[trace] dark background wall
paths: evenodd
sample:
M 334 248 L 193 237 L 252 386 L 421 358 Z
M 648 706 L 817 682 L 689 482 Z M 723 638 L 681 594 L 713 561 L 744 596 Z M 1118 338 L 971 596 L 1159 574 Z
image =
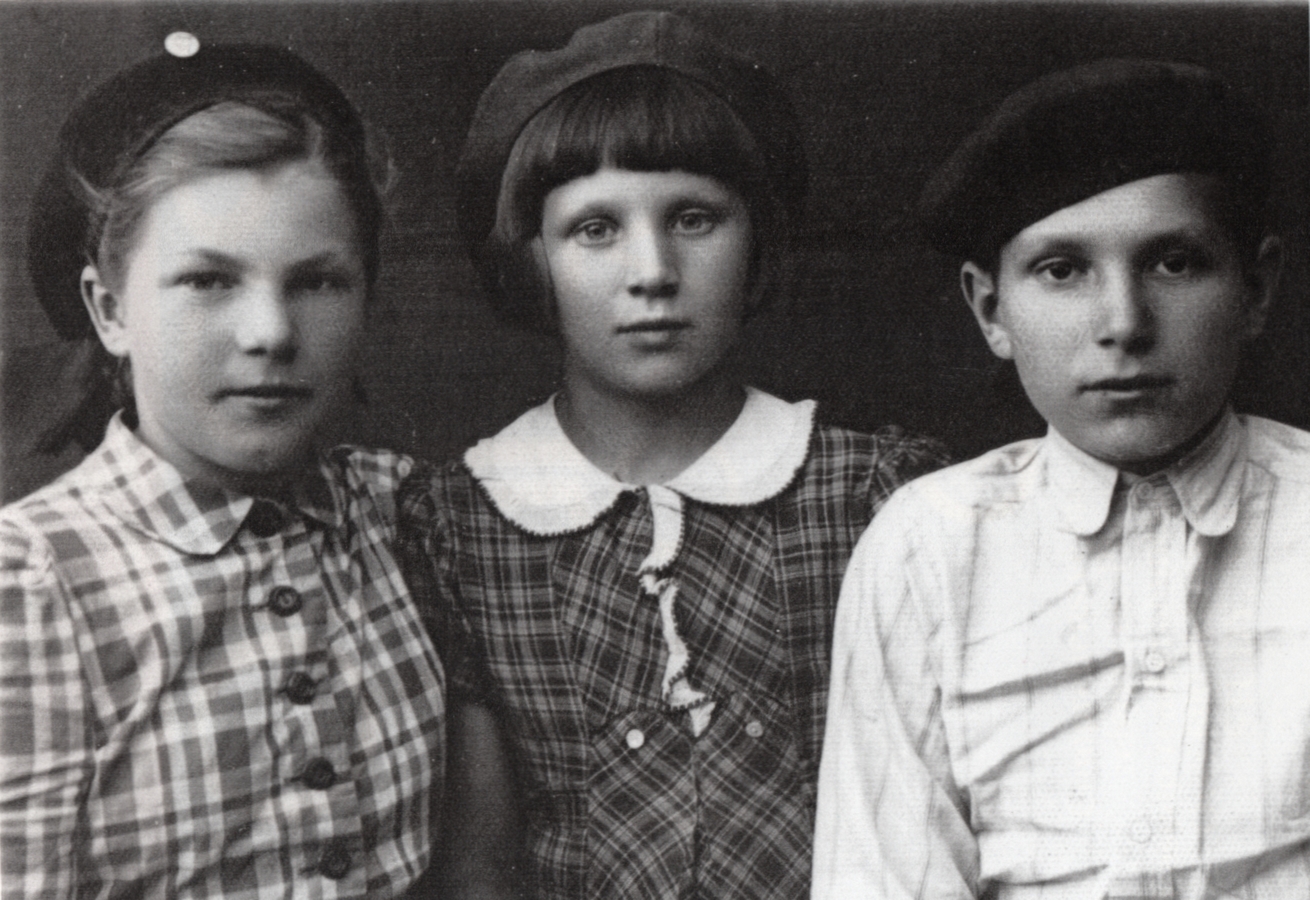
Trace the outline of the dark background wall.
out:
M 993 363 L 957 295 L 955 265 L 917 244 L 904 219 L 925 177 L 1002 96 L 1046 71 L 1105 56 L 1150 56 L 1195 62 L 1216 69 L 1266 102 L 1280 137 L 1274 216 L 1288 243 L 1288 266 L 1261 369 L 1243 390 L 1242 406 L 1301 426 L 1310 425 L 1310 325 L 1305 314 L 1310 185 L 1309 15 L 1305 4 L 786 2 L 398 2 L 332 3 L 0 3 L 0 332 L 3 361 L 0 478 L 4 498 L 19 496 L 77 459 L 73 450 L 52 458 L 31 453 L 34 422 L 69 398 L 68 349 L 57 344 L 32 297 L 23 261 L 27 208 L 60 123 L 77 97 L 121 67 L 155 52 L 170 31 L 187 29 L 205 40 L 266 40 L 290 46 L 335 78 L 389 140 L 398 170 L 366 375 L 369 402 L 351 426 L 356 439 L 443 458 L 502 425 L 554 387 L 558 358 L 549 342 L 501 329 L 486 312 L 452 220 L 451 172 L 476 98 L 505 58 L 521 48 L 559 46 L 577 26 L 627 9 L 651 7 L 678 9 L 773 69 L 793 98 L 801 115 L 812 169 L 812 191 L 795 255 L 794 301 L 752 325 L 741 360 L 750 380 L 787 397 L 815 396 L 830 421 L 864 427 L 890 422 L 943 437 L 961 457 L 1032 432 L 1039 426 L 1003 370 Z

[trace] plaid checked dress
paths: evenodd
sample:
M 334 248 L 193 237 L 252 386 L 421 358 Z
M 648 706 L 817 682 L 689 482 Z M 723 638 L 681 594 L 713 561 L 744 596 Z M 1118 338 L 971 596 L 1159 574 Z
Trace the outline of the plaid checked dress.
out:
M 666 485 L 645 488 L 619 484 L 593 467 L 565 437 L 548 402 L 435 474 L 430 485 L 404 491 L 402 523 L 422 534 L 423 553 L 411 582 L 446 621 L 453 691 L 502 713 L 525 784 L 533 887 L 541 898 L 802 898 L 808 889 L 819 746 L 823 730 L 833 610 L 847 556 L 878 505 L 904 480 L 943 462 L 937 445 L 891 432 L 870 436 L 813 425 L 813 402 L 789 404 L 752 389 L 738 421 L 699 461 Z
M 68 475 L 0 512 L 0 881 L 4 898 L 384 898 L 398 895 L 427 868 L 444 765 L 444 676 L 388 546 L 395 535 L 395 489 L 412 464 L 403 457 L 344 448 L 327 455 L 286 506 L 187 483 L 115 418 L 101 447 Z

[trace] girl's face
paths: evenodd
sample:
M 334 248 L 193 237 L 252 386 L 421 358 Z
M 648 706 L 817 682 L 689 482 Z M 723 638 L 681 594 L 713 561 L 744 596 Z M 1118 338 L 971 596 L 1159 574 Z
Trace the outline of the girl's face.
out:
M 130 359 L 140 438 L 185 475 L 205 477 L 236 490 L 257 490 L 281 480 L 310 456 L 316 434 L 350 390 L 354 353 L 363 329 L 367 283 L 352 212 L 338 184 L 315 162 L 291 162 L 267 170 L 234 170 L 207 175 L 171 189 L 155 201 L 142 222 L 116 291 L 92 266 L 84 272 L 84 292 L 102 340 L 112 354 Z
M 666 398 L 683 393 L 715 372 L 737 340 L 747 307 L 752 231 L 748 209 L 739 193 L 714 178 L 677 171 L 638 171 L 604 168 L 556 187 L 544 199 L 542 229 L 544 263 L 556 303 L 565 350 L 565 383 L 623 397 Z

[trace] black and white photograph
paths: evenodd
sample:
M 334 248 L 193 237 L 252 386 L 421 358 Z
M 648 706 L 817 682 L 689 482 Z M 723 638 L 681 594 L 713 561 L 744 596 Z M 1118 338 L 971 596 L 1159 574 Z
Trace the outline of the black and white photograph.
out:
M 1219 0 L 0 0 L 0 895 L 9 898 L 436 898 L 770 900 L 1306 900 L 1310 887 L 1310 4 Z

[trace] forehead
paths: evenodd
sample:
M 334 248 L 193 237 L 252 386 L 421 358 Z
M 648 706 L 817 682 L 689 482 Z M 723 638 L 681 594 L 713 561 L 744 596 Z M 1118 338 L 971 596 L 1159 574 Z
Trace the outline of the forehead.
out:
M 1211 176 L 1189 173 L 1168 173 L 1128 182 L 1062 208 L 1025 228 L 1009 241 L 1003 251 L 1012 251 L 1055 241 L 1110 245 L 1140 242 L 1174 234 L 1191 236 L 1198 239 L 1222 239 L 1225 232 L 1214 211 L 1215 179 Z
M 741 203 L 741 198 L 735 189 L 714 177 L 679 170 L 643 171 L 609 167 L 602 167 L 592 174 L 575 178 L 552 190 L 546 197 L 546 215 L 573 207 L 602 203 L 611 206 L 630 208 L 690 201 L 725 203 Z
M 152 202 L 137 244 L 146 242 L 158 252 L 185 251 L 202 248 L 220 251 L 240 250 L 252 253 L 311 254 L 331 250 L 343 252 L 356 250 L 357 237 L 354 219 L 343 190 L 319 162 L 295 161 L 266 168 L 211 171 L 169 189 Z

